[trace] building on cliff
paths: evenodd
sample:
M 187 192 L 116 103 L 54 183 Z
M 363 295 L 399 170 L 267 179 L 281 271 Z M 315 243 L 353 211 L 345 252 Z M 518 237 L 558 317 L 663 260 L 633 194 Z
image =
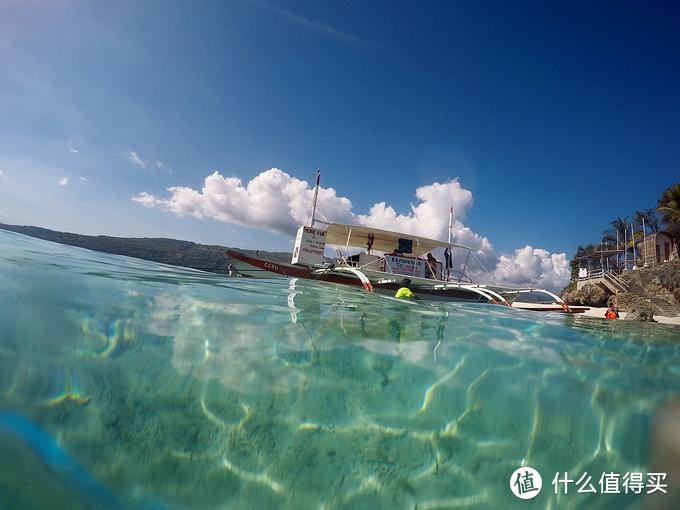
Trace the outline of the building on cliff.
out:
M 667 233 L 662 231 L 648 235 L 643 241 L 637 244 L 638 263 L 642 266 L 652 267 L 667 261 L 678 259 L 678 247 L 671 236 Z

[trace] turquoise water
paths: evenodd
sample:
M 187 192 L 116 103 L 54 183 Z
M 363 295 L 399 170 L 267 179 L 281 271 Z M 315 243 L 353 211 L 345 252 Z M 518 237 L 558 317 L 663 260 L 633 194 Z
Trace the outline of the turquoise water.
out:
M 680 393 L 680 327 L 655 324 L 640 324 L 508 310 L 495 305 L 400 303 L 356 289 L 300 280 L 258 280 L 230 278 L 73 248 L 0 231 L 0 508 L 308 508 L 312 509 L 377 508 L 602 508 L 643 507 L 642 496 L 574 494 L 555 496 L 551 482 L 556 472 L 568 471 L 572 479 L 587 471 L 596 485 L 601 472 L 648 472 L 655 468 L 650 449 L 656 412 Z M 537 469 L 543 476 L 543 491 L 532 501 L 517 500 L 508 487 L 511 473 L 523 464 Z

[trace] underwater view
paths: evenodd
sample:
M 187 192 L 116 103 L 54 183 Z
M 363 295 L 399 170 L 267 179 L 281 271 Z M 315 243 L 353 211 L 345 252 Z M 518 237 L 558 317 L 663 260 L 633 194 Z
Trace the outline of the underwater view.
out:
M 678 500 L 671 472 L 662 480 L 666 490 L 648 494 L 649 483 L 638 492 L 622 481 L 628 473 L 666 473 L 667 465 L 655 453 L 667 449 L 658 416 L 677 405 L 680 392 L 680 326 L 634 323 L 513 310 L 496 305 L 397 301 L 356 288 L 305 280 L 232 278 L 60 245 L 0 230 L 0 508 L 334 509 L 557 508 L 672 508 Z M 531 500 L 519 499 L 511 489 L 513 471 L 527 465 L 542 474 L 542 490 Z M 600 483 L 603 473 L 619 474 L 619 493 L 605 493 Z M 576 482 L 586 472 L 595 491 L 580 491 Z M 567 490 L 552 481 L 556 475 L 574 480 Z

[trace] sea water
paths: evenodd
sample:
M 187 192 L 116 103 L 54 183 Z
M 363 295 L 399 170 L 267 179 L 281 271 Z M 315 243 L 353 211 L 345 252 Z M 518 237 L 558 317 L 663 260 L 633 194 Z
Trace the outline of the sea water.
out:
M 233 278 L 69 247 L 0 231 L 0 508 L 338 509 L 361 508 L 644 508 L 649 501 L 646 491 L 624 493 L 624 474 L 661 472 L 667 464 L 656 464 L 654 450 L 672 450 L 673 445 L 655 445 L 660 416 L 675 405 L 680 391 L 680 327 L 511 310 L 497 305 L 395 301 L 356 288 L 302 280 Z M 533 500 L 518 499 L 511 490 L 512 472 L 527 465 L 541 473 L 543 488 Z M 602 473 L 618 474 L 620 494 L 602 494 Z M 668 495 L 654 494 L 669 509 L 680 490 L 667 472 Z M 579 492 L 576 483 L 585 472 L 596 492 Z M 555 493 L 554 476 L 565 474 L 575 481 Z

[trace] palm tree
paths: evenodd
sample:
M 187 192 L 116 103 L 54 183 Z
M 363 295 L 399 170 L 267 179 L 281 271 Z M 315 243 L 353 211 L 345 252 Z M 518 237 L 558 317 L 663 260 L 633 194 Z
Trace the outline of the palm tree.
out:
M 650 231 L 650 233 L 657 233 L 660 229 L 660 216 L 658 211 L 653 208 L 649 208 L 642 212 L 645 216 L 645 222 L 646 226 Z
M 672 185 L 666 190 L 658 200 L 657 209 L 661 216 L 662 222 L 666 225 L 668 233 L 675 239 L 676 243 L 680 242 L 680 182 Z
M 644 226 L 645 234 L 648 234 L 658 232 L 659 228 L 659 213 L 654 209 L 647 209 L 643 211 L 636 211 L 636 212 L 633 218 L 633 223 L 636 233 L 638 231 L 642 232 Z
M 635 215 L 633 217 L 633 226 L 636 232 L 638 231 L 642 232 L 642 226 L 644 225 L 645 234 L 650 233 L 649 231 L 654 232 L 654 220 L 653 216 L 649 214 L 649 211 L 653 211 L 653 208 L 645 211 L 635 211 Z M 651 221 L 652 225 L 649 225 Z
M 660 198 L 658 202 L 657 210 L 661 213 L 664 222 L 673 221 L 680 222 L 680 183 L 676 183 L 666 190 Z
M 616 246 L 617 240 L 617 232 L 618 234 L 618 243 L 622 246 L 625 238 L 629 235 L 630 229 L 630 223 L 627 216 L 623 218 L 617 215 L 617 218 L 611 222 L 612 228 L 604 231 L 603 234 L 602 242 Z

